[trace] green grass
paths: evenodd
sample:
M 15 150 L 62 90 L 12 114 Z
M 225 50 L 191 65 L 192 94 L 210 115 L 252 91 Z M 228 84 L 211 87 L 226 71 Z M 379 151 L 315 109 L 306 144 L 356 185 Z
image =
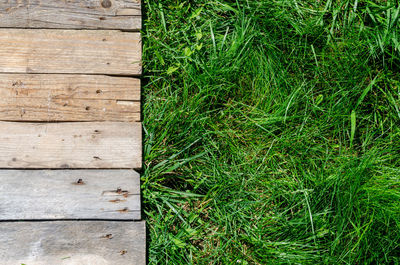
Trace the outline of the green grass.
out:
M 146 17 L 144 21 L 144 120 L 145 140 L 144 151 L 145 167 L 142 175 L 144 208 L 149 232 L 149 264 L 400 264 L 400 7 L 395 1 L 340 0 L 336 1 L 288 0 L 146 1 L 144 3 Z

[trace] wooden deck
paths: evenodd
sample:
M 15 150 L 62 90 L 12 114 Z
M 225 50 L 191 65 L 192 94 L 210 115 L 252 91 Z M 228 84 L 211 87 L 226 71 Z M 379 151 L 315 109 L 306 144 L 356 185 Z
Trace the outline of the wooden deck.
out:
M 140 176 L 135 170 L 142 168 L 142 137 L 140 95 L 140 83 L 142 51 L 141 36 L 141 6 L 139 0 L 87 0 L 65 1 L 43 0 L 32 1 L 0 0 L 0 264 L 8 265 L 84 264 L 146 264 L 146 241 L 145 222 L 141 221 Z

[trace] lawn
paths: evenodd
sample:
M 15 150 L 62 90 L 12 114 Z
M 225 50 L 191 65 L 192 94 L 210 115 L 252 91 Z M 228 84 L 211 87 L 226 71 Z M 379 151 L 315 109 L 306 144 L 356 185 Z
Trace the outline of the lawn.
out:
M 276 0 L 156 1 L 144 0 L 143 40 L 144 58 L 143 112 L 144 116 L 144 151 L 145 167 L 142 173 L 144 211 L 148 229 L 149 264 L 400 264 L 400 13 L 397 1 L 333 0 Z

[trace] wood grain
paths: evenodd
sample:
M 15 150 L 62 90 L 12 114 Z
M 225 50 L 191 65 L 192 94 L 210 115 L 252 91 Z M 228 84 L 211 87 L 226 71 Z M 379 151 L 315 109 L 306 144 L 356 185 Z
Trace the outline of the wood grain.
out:
M 140 33 L 133 33 L 116 31 L 98 30 L 61 30 L 39 29 L 0 29 L 0 72 L 5 73 L 55 73 L 88 74 L 129 75 L 141 75 L 141 40 Z
M 142 161 L 142 147 L 141 124 L 137 123 L 113 122 L 86 122 L 64 123 L 31 123 L 9 122 L 0 122 L 0 168 L 116 168 L 140 168 Z
M 0 220 L 40 220 L 63 219 L 103 219 L 126 220 L 140 220 L 140 175 L 132 170 L 0 170 Z
M 124 121 L 140 121 L 140 80 L 134 78 L 116 77 L 112 77 L 100 75 L 93 75 L 25 74 L 0 74 L 0 120 L 5 121 Z
M 146 235 L 144 222 L 80 221 L 63 221 L 53 222 L 2 222 L 0 226 L 0 259 L 2 265 L 15 265 L 19 264 L 36 265 L 81 265 L 85 264 L 89 265 L 112 265 L 116 264 L 133 265 L 144 265 L 146 254 Z
M 44 0 L 22 0 L 0 0 L 0 27 L 19 28 L 47 28 L 70 29 L 110 29 L 139 30 L 141 27 L 141 8 L 139 0 L 80 0 L 66 1 Z

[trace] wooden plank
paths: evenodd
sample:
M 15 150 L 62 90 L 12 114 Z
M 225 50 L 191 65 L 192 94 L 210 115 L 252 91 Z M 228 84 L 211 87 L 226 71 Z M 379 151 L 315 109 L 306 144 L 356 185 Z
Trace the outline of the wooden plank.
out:
M 61 30 L 39 29 L 0 29 L 0 72 L 5 73 L 56 73 L 89 74 L 128 75 L 137 75 L 141 74 L 141 40 L 140 33 L 133 33 L 116 31 L 98 30 Z
M 9 122 L 0 122 L 0 168 L 140 168 L 142 160 L 142 148 L 141 123 L 109 122 L 87 122 L 65 123 L 31 123 Z
M 9 0 L 0 0 L 0 27 L 19 28 L 36 28 L 81 29 L 110 29 L 139 30 L 141 27 L 141 11 L 140 0 L 91 0 L 69 1 L 39 0 L 31 1 Z
M 140 175 L 132 170 L 0 170 L 0 220 L 40 220 L 63 219 L 96 219 L 131 220 L 140 220 L 141 216 L 140 209 Z
M 140 80 L 135 78 L 115 77 L 96 75 L 24 74 L 0 74 L 0 120 L 5 121 L 140 121 Z
M 146 245 L 145 222 L 85 221 L 54 221 L 50 222 L 4 222 L 0 224 L 0 256 L 1 264 L 6 265 L 26 264 L 29 265 L 52 265 L 56 264 L 65 265 L 91 264 L 102 265 L 122 264 L 127 265 L 144 265 L 146 257 L 145 251 Z

